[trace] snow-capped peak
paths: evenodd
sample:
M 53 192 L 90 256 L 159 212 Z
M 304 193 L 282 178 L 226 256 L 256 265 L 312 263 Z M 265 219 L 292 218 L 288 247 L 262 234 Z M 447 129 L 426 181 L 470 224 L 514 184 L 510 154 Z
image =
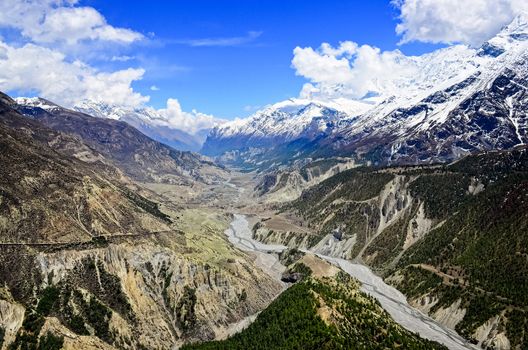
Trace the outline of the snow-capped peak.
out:
M 107 118 L 117 120 L 119 120 L 129 113 L 134 112 L 134 108 L 125 107 L 114 105 L 99 101 L 89 100 L 83 100 L 75 105 L 72 109 L 89 114 L 96 117 L 103 118 Z
M 512 36 L 518 40 L 527 40 L 528 37 L 524 36 L 523 38 L 519 38 L 519 34 L 528 34 L 528 12 L 523 11 L 514 18 L 511 23 L 505 26 L 498 35 L 502 36 L 507 35 Z
M 60 108 L 61 107 L 52 102 L 43 98 L 37 97 L 18 97 L 14 99 L 16 103 L 23 106 L 36 107 L 46 110 L 50 110 L 58 108 Z
M 335 119 L 346 119 L 361 113 L 370 107 L 370 104 L 359 102 L 355 103 L 333 102 L 327 102 L 305 99 L 292 98 L 268 106 L 248 117 L 244 119 L 237 119 L 219 126 L 215 129 L 215 133 L 225 136 L 238 134 L 253 135 L 266 135 L 270 137 L 275 137 L 282 136 L 288 138 L 295 137 L 299 135 L 311 124 L 314 119 L 319 118 L 324 120 Z M 352 109 L 355 104 L 355 110 Z
M 523 42 L 528 41 L 528 12 L 522 12 L 513 19 L 511 23 L 502 28 L 502 30 L 495 36 L 483 44 L 479 51 L 479 55 L 488 55 L 494 57 L 496 57 L 510 50 L 515 46 L 517 46 Z

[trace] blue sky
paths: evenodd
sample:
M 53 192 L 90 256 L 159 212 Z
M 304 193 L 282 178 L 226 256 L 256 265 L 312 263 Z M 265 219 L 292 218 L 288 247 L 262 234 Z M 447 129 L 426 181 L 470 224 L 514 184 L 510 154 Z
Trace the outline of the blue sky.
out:
M 151 42 L 133 45 L 124 53 L 136 59 L 112 65 L 124 67 L 134 65 L 145 68 L 146 72 L 142 80 L 134 82 L 134 88 L 151 97 L 150 104 L 159 109 L 165 105 L 167 98 L 177 97 L 184 110 L 196 109 L 202 112 L 229 119 L 247 115 L 252 109 L 298 95 L 305 79 L 296 75 L 291 67 L 294 47 L 317 47 L 324 41 L 336 46 L 340 41 L 351 40 L 361 44 L 370 44 L 384 50 L 393 50 L 398 48 L 406 54 L 419 54 L 433 50 L 439 45 L 414 43 L 397 46 L 400 38 L 395 32 L 398 10 L 387 1 L 382 0 L 360 1 L 258 1 L 254 0 L 226 1 L 195 0 L 187 1 L 161 1 L 152 6 L 153 1 L 91 1 L 80 3 L 95 8 L 114 26 L 130 28 L 149 37 Z M 233 43 L 226 42 L 224 46 L 191 46 L 192 40 L 232 38 Z M 152 85 L 158 87 L 160 91 L 149 91 Z
M 462 44 L 477 47 L 494 35 L 517 14 L 528 11 L 527 0 L 467 0 L 463 2 L 430 0 L 376 0 L 363 1 L 341 0 L 314 1 L 300 0 L 182 0 L 178 1 L 100 0 L 0 0 L 0 90 L 15 96 L 40 96 L 70 108 L 84 99 L 131 108 L 153 106 L 161 116 L 175 125 L 186 125 L 187 129 L 210 127 L 220 122 L 217 118 L 230 119 L 247 116 L 259 108 L 291 97 L 360 99 L 388 84 L 408 69 L 409 55 L 421 55 L 447 45 Z

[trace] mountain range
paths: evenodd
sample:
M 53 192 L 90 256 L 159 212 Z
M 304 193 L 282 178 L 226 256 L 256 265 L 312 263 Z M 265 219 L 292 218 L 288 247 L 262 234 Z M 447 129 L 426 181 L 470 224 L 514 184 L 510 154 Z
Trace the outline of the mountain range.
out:
M 47 100 L 39 98 L 18 98 L 15 107 L 19 112 L 39 122 L 52 129 L 78 137 L 87 145 L 98 152 L 128 175 L 137 181 L 171 183 L 189 183 L 194 181 L 207 182 L 212 181 L 224 171 L 199 154 L 186 151 L 179 151 L 167 145 L 150 138 L 128 123 L 123 121 L 110 118 L 100 118 L 59 106 Z
M 332 99 L 323 101 L 311 100 L 289 100 L 271 106 L 246 119 L 230 122 L 213 128 L 201 150 L 206 154 L 219 157 L 222 161 L 250 168 L 262 168 L 306 158 L 319 158 L 331 155 L 347 156 L 364 163 L 391 164 L 430 163 L 453 160 L 473 152 L 495 149 L 508 149 L 528 142 L 528 122 L 526 116 L 526 89 L 528 77 L 528 15 L 522 14 L 478 49 L 460 45 L 447 47 L 423 56 L 406 58 L 413 73 L 393 81 L 359 100 Z
M 408 69 L 391 80 L 380 82 L 361 99 L 347 98 L 345 85 L 331 86 L 324 97 L 293 98 L 266 107 L 247 118 L 190 131 L 169 121 L 162 111 L 148 107 L 128 108 L 85 99 L 69 109 L 40 97 L 13 99 L 0 91 L 0 349 L 200 349 L 442 349 L 455 343 L 458 349 L 527 349 L 528 338 L 528 15 L 522 13 L 478 49 L 456 44 L 419 57 L 400 56 Z
M 520 14 L 494 37 L 478 48 L 461 45 L 450 46 L 421 56 L 400 56 L 407 70 L 392 80 L 380 84 L 361 99 L 339 97 L 344 86 L 335 85 L 327 98 L 294 98 L 270 105 L 247 118 L 226 122 L 219 122 L 212 129 L 206 128 L 191 131 L 172 123 L 158 110 L 148 107 L 133 108 L 86 100 L 78 102 L 71 110 L 103 119 L 124 121 L 152 139 L 176 149 L 186 151 L 199 151 L 208 156 L 216 157 L 222 163 L 246 168 L 263 170 L 301 160 L 337 156 L 352 158 L 361 163 L 385 165 L 441 162 L 450 161 L 474 152 L 495 149 L 507 149 L 527 143 L 528 123 L 526 119 L 526 83 L 528 72 L 525 62 L 528 56 L 528 14 Z M 46 109 L 46 100 L 37 98 L 18 98 L 18 104 Z
M 206 137 L 211 128 L 205 128 L 194 131 L 190 131 L 183 126 L 176 126 L 157 110 L 149 107 L 141 107 L 133 108 L 109 104 L 104 102 L 89 100 L 85 100 L 76 104 L 72 109 L 95 117 L 106 118 L 123 121 L 133 126 L 146 135 L 157 141 L 161 142 L 178 150 L 187 151 L 199 151 Z

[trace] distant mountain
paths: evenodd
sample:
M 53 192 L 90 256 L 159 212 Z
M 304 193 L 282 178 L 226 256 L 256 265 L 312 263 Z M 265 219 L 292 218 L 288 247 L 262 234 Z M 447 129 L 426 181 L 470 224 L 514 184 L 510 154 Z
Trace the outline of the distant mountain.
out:
M 123 121 L 105 118 L 98 118 L 76 111 L 64 108 L 44 99 L 38 98 L 31 99 L 21 98 L 16 100 L 18 104 L 15 108 L 23 114 L 55 130 L 76 136 L 84 143 L 99 153 L 129 176 L 136 180 L 146 182 L 157 182 L 179 184 L 190 184 L 195 181 L 208 183 L 224 176 L 224 170 L 205 158 L 195 153 L 179 151 L 148 137 L 132 126 Z
M 251 148 L 269 148 L 299 139 L 313 139 L 321 135 L 329 134 L 335 129 L 346 123 L 353 123 L 353 112 L 346 113 L 337 109 L 341 106 L 335 103 L 327 103 L 296 99 L 291 99 L 268 107 L 256 113 L 247 119 L 233 121 L 221 126 L 214 128 L 208 136 L 202 150 L 204 154 L 216 156 L 229 151 L 243 150 Z M 357 102 L 353 107 L 357 115 L 371 107 L 368 103 Z
M 528 15 L 518 16 L 496 36 L 477 49 L 461 46 L 448 47 L 423 56 L 406 58 L 414 73 L 407 78 L 395 81 L 389 86 L 380 87 L 380 91 L 365 99 L 350 102 L 357 108 L 343 107 L 343 101 L 286 101 L 260 111 L 248 119 L 227 123 L 212 130 L 203 147 L 204 154 L 216 155 L 223 152 L 223 161 L 251 168 L 263 168 L 310 157 L 315 158 L 335 155 L 351 157 L 362 163 L 386 164 L 429 163 L 452 160 L 472 152 L 495 149 L 507 149 L 528 142 L 527 94 L 528 76 Z
M 179 128 L 172 125 L 155 109 L 148 107 L 132 108 L 114 105 L 88 100 L 84 100 L 71 109 L 101 118 L 106 118 L 118 120 L 126 122 L 133 126 L 151 138 L 179 150 L 186 151 L 199 151 L 210 129 L 202 129 L 193 134 L 183 130 L 183 125 Z

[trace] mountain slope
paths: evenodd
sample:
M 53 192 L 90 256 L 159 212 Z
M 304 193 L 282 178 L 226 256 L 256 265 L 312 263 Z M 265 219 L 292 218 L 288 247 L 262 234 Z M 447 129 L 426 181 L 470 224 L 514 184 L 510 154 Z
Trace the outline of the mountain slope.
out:
M 292 247 L 309 248 L 321 254 L 360 260 L 377 270 L 407 295 L 412 304 L 476 343 L 493 349 L 522 348 L 527 344 L 526 332 L 518 329 L 525 327 L 528 317 L 526 287 L 528 266 L 525 253 L 528 246 L 528 149 L 524 146 L 512 151 L 498 151 L 470 156 L 450 165 L 416 166 L 384 168 L 358 168 L 342 172 L 305 191 L 298 199 L 282 208 L 284 218 L 296 219 L 302 230 L 281 231 L 273 220 L 264 221 L 254 228 L 255 237 L 269 244 L 285 244 Z
M 320 261 L 317 265 L 317 270 L 328 270 L 328 274 L 306 277 L 283 293 L 263 311 L 251 325 L 240 333 L 224 341 L 207 343 L 184 347 L 183 349 L 342 349 L 385 349 L 394 348 L 417 349 L 445 349 L 441 345 L 422 339 L 406 330 L 394 322 L 386 312 L 370 297 L 359 290 L 360 284 L 345 273 Z M 312 274 L 310 267 L 301 262 L 292 267 L 302 271 L 306 274 Z
M 129 176 L 138 181 L 180 184 L 191 184 L 196 181 L 201 182 L 211 182 L 225 175 L 223 170 L 217 167 L 213 163 L 194 153 L 178 151 L 157 141 L 151 139 L 127 123 L 117 120 L 98 118 L 82 113 L 63 108 L 43 99 L 19 99 L 19 111 L 24 114 L 55 130 L 79 137 L 87 145 L 98 152 Z
M 130 183 L 117 181 L 120 175 L 116 169 L 99 162 L 101 156 L 75 139 L 46 128 L 22 116 L 13 109 L 17 104 L 4 97 L 10 104 L 0 103 L 1 158 L 2 223 L 1 238 L 4 243 L 89 241 L 96 236 L 148 231 L 152 226 L 159 230 L 167 230 L 168 218 L 158 210 L 157 205 L 129 190 Z M 67 150 L 71 155 L 65 157 L 50 148 L 49 144 L 58 149 Z M 80 153 L 89 161 L 83 162 L 72 155 Z
M 522 25 L 522 33 L 526 32 L 527 36 L 519 36 L 514 27 L 507 27 L 490 43 L 507 36 L 512 45 L 500 55 L 494 58 L 488 64 L 482 64 L 476 72 L 462 81 L 445 89 L 437 91 L 408 107 L 400 107 L 386 115 L 375 115 L 369 112 L 366 118 L 373 120 L 360 126 L 346 128 L 339 136 L 341 150 L 353 151 L 355 155 L 361 154 L 366 159 L 381 163 L 408 163 L 446 161 L 457 159 L 462 155 L 484 150 L 507 149 L 527 142 L 527 118 L 526 109 L 527 97 L 524 85 L 528 79 L 528 70 L 525 65 L 528 54 L 528 25 Z M 334 139 L 327 142 L 338 141 Z

